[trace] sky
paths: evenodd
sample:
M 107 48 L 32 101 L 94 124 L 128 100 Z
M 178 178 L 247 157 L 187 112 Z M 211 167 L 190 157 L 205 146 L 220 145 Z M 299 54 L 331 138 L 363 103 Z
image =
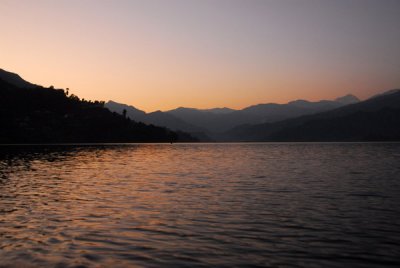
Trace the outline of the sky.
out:
M 0 68 L 20 74 L 25 80 L 45 86 L 53 85 L 57 88 L 69 88 L 71 93 L 89 100 L 111 100 L 132 105 L 147 112 L 173 109 L 179 106 L 201 108 L 226 107 L 239 109 L 253 104 L 274 102 L 283 103 L 298 99 L 316 100 L 331 99 L 350 93 L 364 99 L 386 90 L 400 87 L 400 0 L 143 0 L 0 0 Z

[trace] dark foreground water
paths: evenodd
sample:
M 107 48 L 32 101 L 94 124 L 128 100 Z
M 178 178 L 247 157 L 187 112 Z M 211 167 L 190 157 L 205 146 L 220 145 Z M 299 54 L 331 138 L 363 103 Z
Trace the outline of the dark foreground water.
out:
M 172 144 L 72 146 L 0 146 L 0 267 L 207 267 L 383 267 L 400 265 L 400 144 Z

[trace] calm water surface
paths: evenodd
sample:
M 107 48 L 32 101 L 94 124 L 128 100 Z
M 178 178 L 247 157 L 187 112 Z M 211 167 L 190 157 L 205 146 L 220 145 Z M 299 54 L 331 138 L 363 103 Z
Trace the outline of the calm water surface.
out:
M 172 144 L 67 146 L 0 146 L 0 267 L 245 267 L 400 267 L 400 144 L 355 144 Z

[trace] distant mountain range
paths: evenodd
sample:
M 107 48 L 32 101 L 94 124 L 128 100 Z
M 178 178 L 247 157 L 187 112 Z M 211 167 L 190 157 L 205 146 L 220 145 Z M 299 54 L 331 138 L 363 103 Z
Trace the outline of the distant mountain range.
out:
M 227 108 L 218 108 L 205 110 L 180 107 L 176 109 L 164 112 L 159 111 L 148 114 L 131 106 L 126 106 L 113 102 L 108 102 L 105 106 L 112 110 L 123 109 L 128 110 L 128 115 L 143 121 L 176 129 L 183 129 L 195 135 L 203 132 L 198 138 L 210 137 L 216 141 L 359 141 L 400 141 L 400 89 L 394 89 L 382 93 L 363 101 L 350 94 L 333 100 L 323 100 L 316 102 L 301 100 L 292 101 L 286 104 L 276 104 L 272 103 L 255 105 L 239 110 L 235 110 Z
M 225 140 L 240 141 L 400 141 L 400 90 L 395 89 L 373 97 L 364 101 L 348 105 L 328 111 L 315 114 L 298 117 L 273 123 L 268 123 L 252 125 L 245 125 L 237 127 L 225 132 L 223 136 Z
M 228 108 L 200 109 L 180 107 L 176 109 L 164 112 L 158 111 L 150 113 L 146 113 L 134 107 L 110 101 L 104 105 L 112 111 L 120 113 L 125 109 L 128 115 L 131 119 L 151 124 L 167 127 L 174 130 L 179 130 L 186 131 L 195 135 L 204 134 L 215 139 L 221 138 L 222 133 L 240 125 L 247 124 L 257 124 L 269 122 L 275 122 L 304 115 L 313 114 L 334 109 L 348 104 L 360 102 L 358 98 L 352 95 L 347 95 L 333 100 L 324 100 L 316 102 L 312 102 L 304 100 L 298 100 L 283 104 L 267 103 L 269 104 L 260 104 L 248 107 L 241 110 L 236 110 Z
M 94 101 L 85 101 L 74 95 L 70 95 L 62 89 L 46 88 L 29 83 L 16 74 L 0 70 L 0 144 L 21 143 L 82 143 L 105 142 L 161 142 L 184 141 L 197 141 L 191 136 L 182 132 L 174 132 L 162 127 L 145 125 L 131 120 L 117 113 L 113 113 L 104 107 L 104 102 Z

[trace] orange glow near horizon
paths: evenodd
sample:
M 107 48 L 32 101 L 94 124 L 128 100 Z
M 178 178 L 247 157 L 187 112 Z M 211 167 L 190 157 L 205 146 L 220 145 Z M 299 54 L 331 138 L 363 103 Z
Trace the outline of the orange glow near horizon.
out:
M 131 105 L 148 112 L 173 109 L 181 106 L 197 108 L 227 107 L 237 109 L 261 103 L 284 103 L 298 99 L 316 100 L 331 99 L 351 93 L 362 99 L 389 89 L 400 87 L 400 58 L 396 44 L 400 43 L 400 35 L 395 25 L 399 21 L 396 10 L 398 3 L 372 1 L 374 13 L 358 11 L 359 6 L 354 3 L 347 5 L 327 3 L 317 7 L 310 1 L 243 1 L 188 1 L 172 0 L 167 3 L 160 1 L 48 1 L 16 1 L 4 0 L 0 2 L 2 41 L 0 48 L 1 68 L 19 74 L 27 81 L 45 86 L 53 85 L 57 88 L 69 88 L 71 93 L 90 100 L 110 100 Z M 347 11 L 347 16 L 338 21 L 336 12 Z

